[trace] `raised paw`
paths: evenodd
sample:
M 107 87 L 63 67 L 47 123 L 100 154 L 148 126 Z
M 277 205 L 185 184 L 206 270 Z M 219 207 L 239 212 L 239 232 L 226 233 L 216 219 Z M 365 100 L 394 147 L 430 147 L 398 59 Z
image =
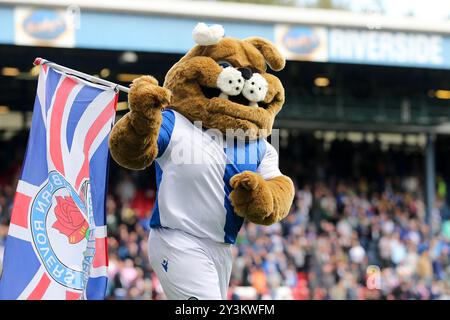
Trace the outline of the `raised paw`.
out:
M 230 181 L 230 186 L 234 189 L 238 189 L 236 188 L 241 187 L 247 190 L 253 190 L 257 188 L 259 182 L 260 176 L 252 172 L 248 171 L 245 171 L 232 177 Z
M 158 81 L 154 78 L 150 76 L 143 76 L 133 80 L 130 86 L 130 91 L 128 97 L 130 108 L 133 111 L 141 112 L 145 114 L 150 109 L 156 108 L 161 109 L 165 108 L 170 104 L 171 94 L 170 90 L 163 87 L 158 86 Z
M 237 215 L 248 219 L 255 222 L 264 220 L 267 217 L 273 212 L 273 198 L 263 178 L 259 174 L 248 171 L 234 176 L 230 181 L 230 186 L 234 189 L 230 194 L 230 200 Z

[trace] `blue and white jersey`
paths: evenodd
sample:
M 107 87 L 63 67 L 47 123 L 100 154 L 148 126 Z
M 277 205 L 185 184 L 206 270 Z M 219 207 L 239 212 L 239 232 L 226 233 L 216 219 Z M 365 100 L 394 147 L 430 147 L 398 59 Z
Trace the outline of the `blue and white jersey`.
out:
M 233 244 L 244 220 L 235 214 L 229 196 L 232 190 L 229 181 L 235 175 L 247 170 L 258 173 L 266 180 L 282 175 L 278 167 L 278 155 L 274 147 L 264 139 L 247 142 L 224 138 L 220 131 L 213 129 L 204 130 L 191 122 L 178 112 L 168 109 L 163 112 L 163 119 L 158 139 L 158 155 L 155 162 L 157 182 L 157 197 L 150 224 L 152 228 L 162 227 L 180 230 L 200 238 L 208 238 L 214 241 Z

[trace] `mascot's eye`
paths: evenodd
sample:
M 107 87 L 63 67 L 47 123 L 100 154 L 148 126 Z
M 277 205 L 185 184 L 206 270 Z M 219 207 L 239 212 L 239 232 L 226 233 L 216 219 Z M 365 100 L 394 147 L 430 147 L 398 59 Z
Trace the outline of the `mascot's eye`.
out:
M 218 63 L 221 67 L 225 68 L 233 66 L 232 65 L 232 64 L 226 61 L 219 61 Z

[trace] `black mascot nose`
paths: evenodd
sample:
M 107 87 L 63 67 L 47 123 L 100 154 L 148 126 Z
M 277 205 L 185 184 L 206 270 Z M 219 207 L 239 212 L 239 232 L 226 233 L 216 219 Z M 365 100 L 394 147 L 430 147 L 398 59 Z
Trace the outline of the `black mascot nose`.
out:
M 238 69 L 241 73 L 243 78 L 246 80 L 250 79 L 252 77 L 253 73 L 251 69 L 250 68 L 242 67 L 243 68 L 238 68 Z

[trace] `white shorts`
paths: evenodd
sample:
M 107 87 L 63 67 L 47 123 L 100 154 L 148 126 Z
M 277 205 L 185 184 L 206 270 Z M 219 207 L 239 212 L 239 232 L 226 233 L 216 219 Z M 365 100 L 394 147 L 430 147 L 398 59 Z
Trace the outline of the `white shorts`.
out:
M 227 292 L 231 275 L 232 261 L 231 245 L 223 243 L 218 243 L 208 239 L 198 238 L 179 230 L 164 228 L 155 228 L 150 231 L 148 248 L 150 263 L 157 275 L 160 281 L 167 298 L 173 300 L 196 299 L 203 300 L 207 299 L 212 300 L 222 300 L 227 298 Z

